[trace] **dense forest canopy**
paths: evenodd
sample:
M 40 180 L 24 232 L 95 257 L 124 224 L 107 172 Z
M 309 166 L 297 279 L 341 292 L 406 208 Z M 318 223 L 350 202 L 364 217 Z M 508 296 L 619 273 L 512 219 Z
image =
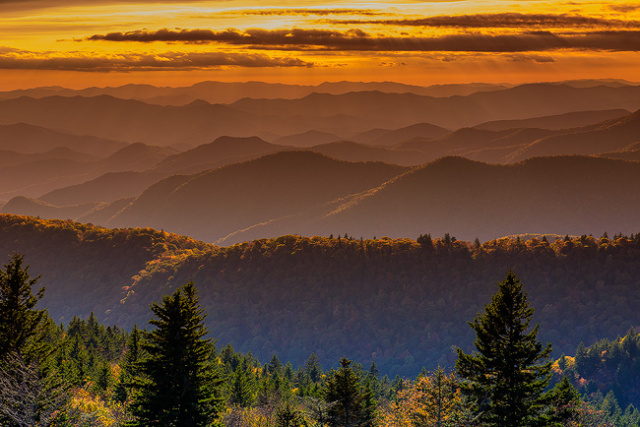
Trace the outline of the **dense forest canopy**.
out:
M 416 240 L 380 238 L 363 240 L 350 236 L 314 237 L 286 236 L 252 241 L 223 248 L 151 229 L 108 229 L 64 221 L 49 221 L 3 214 L 0 218 L 0 251 L 6 254 L 16 251 L 27 254 L 26 262 L 42 274 L 47 293 L 42 301 L 55 321 L 69 322 L 74 316 L 87 316 L 93 311 L 99 320 L 128 328 L 146 323 L 148 305 L 190 280 L 198 284 L 202 306 L 209 312 L 206 322 L 213 336 L 242 352 L 251 351 L 262 360 L 274 354 L 297 365 L 313 353 L 327 366 L 346 354 L 365 365 L 374 360 L 381 372 L 391 375 L 416 375 L 422 367 L 453 366 L 455 346 L 470 350 L 473 334 L 466 322 L 481 311 L 496 282 L 511 268 L 526 284 L 532 305 L 537 308 L 534 321 L 541 323 L 540 341 L 554 343 L 554 356 L 573 353 L 581 341 L 588 347 L 604 337 L 622 336 L 633 326 L 640 324 L 638 281 L 640 274 L 640 236 L 562 237 L 525 236 L 483 242 L 465 242 L 448 235 L 439 238 L 423 235 Z
M 455 371 L 423 370 L 416 379 L 382 376 L 374 360 L 368 369 L 342 356 L 339 368 L 324 370 L 314 352 L 301 365 L 283 364 L 275 353 L 264 365 L 251 352 L 237 353 L 230 344 L 218 349 L 203 323 L 207 313 L 201 307 L 197 288 L 191 281 L 149 306 L 153 314 L 146 329 L 133 328 L 131 332 L 99 323 L 92 312 L 86 320 L 74 317 L 68 326 L 55 324 L 44 310 L 34 308 L 45 290 L 33 291 L 40 277 L 31 277 L 22 255 L 14 254 L 0 273 L 0 314 L 0 332 L 0 424 L 10 427 L 39 425 L 51 427 L 112 426 L 217 426 L 236 427 L 326 425 L 330 427 L 442 426 L 459 427 L 522 426 L 540 425 L 557 427 L 588 425 L 626 427 L 636 425 L 640 419 L 633 393 L 619 397 L 621 380 L 628 384 L 637 383 L 638 375 L 628 369 L 637 365 L 639 335 L 632 330 L 623 338 L 612 342 L 604 340 L 588 350 L 581 343 L 574 358 L 563 356 L 554 363 L 548 357 L 552 345 L 537 341 L 538 326 L 531 326 L 534 311 L 520 281 L 511 271 L 470 326 L 476 333 L 474 353 L 467 354 L 459 348 Z M 616 383 L 603 384 L 583 376 L 590 375 L 604 379 L 617 362 Z M 581 398 L 572 382 L 584 392 Z

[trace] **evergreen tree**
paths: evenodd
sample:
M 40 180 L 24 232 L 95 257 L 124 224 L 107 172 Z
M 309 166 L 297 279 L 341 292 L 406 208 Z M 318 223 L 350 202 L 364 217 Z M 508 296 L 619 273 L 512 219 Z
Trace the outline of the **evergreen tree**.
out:
M 38 310 L 34 307 L 44 295 L 44 288 L 32 295 L 32 288 L 40 277 L 31 278 L 28 271 L 29 267 L 23 267 L 24 256 L 14 253 L 4 270 L 0 270 L 0 425 L 8 427 L 18 426 L 47 425 L 64 412 L 68 399 L 65 389 L 56 373 L 51 370 L 55 363 L 50 357 L 52 350 L 49 342 L 55 333 L 55 329 L 45 310 Z
M 11 352 L 22 353 L 26 346 L 28 339 L 34 335 L 45 316 L 45 310 L 38 310 L 34 309 L 37 303 L 44 295 L 44 288 L 40 289 L 36 294 L 32 294 L 32 288 L 37 282 L 39 277 L 31 279 L 28 271 L 29 267 L 23 267 L 24 256 L 18 254 L 14 254 L 4 270 L 0 270 L 0 359 Z
M 113 379 L 111 368 L 107 362 L 103 362 L 98 370 L 97 375 L 95 386 L 97 393 L 104 396 L 107 395 L 112 385 Z
M 333 427 L 354 427 L 362 425 L 368 421 L 363 415 L 363 395 L 360 388 L 358 377 L 351 367 L 351 361 L 343 357 L 340 362 L 341 366 L 338 371 L 334 371 L 330 378 L 327 380 L 326 389 L 325 400 L 331 405 L 328 411 L 329 421 L 329 425 Z
M 288 403 L 280 407 L 276 412 L 276 421 L 275 423 L 276 427 L 297 427 L 305 424 L 304 419 L 301 412 L 295 407 Z
M 276 354 L 275 353 L 272 357 L 270 362 L 268 366 L 268 370 L 269 374 L 279 373 L 283 367 L 283 365 L 278 358 Z
M 378 414 L 378 403 L 375 398 L 375 394 L 373 388 L 369 379 L 367 379 L 362 396 L 361 412 L 361 416 L 360 427 L 373 427 Z
M 139 388 L 134 396 L 132 412 L 136 420 L 136 425 L 145 426 L 155 426 L 192 427 L 211 425 L 221 408 L 220 387 L 222 380 L 215 365 L 210 359 L 213 348 L 212 340 L 204 338 L 208 331 L 204 325 L 204 314 L 199 305 L 194 283 L 189 282 L 170 296 L 164 296 L 161 304 L 155 303 L 150 306 L 156 317 L 148 322 L 156 328 L 147 335 L 142 347 L 148 356 L 140 363 L 139 373 L 140 377 Z
M 553 424 L 550 425 L 561 425 L 566 421 L 574 418 L 581 403 L 580 395 L 568 379 L 567 376 L 563 376 L 561 381 L 552 389 L 550 396 L 550 410 L 549 419 Z
M 483 423 L 488 426 L 513 427 L 542 425 L 546 423 L 547 396 L 543 393 L 550 380 L 551 361 L 544 362 L 551 352 L 551 345 L 543 346 L 537 339 L 538 325 L 528 332 L 534 310 L 529 305 L 526 292 L 522 290 L 522 285 L 513 272 L 509 272 L 505 280 L 499 283 L 499 290 L 492 298 L 491 303 L 485 306 L 484 313 L 478 315 L 470 325 L 478 335 L 474 342 L 477 352 L 466 354 L 458 348 L 457 371 L 462 380 L 461 385 L 463 392 L 469 396 L 474 403 L 474 409 Z
M 141 333 L 135 324 L 129 338 L 127 344 L 127 350 L 123 360 L 120 364 L 120 374 L 115 389 L 115 397 L 118 402 L 123 403 L 127 403 L 134 385 L 134 380 L 138 367 L 138 363 L 142 360 L 141 337 Z
M 255 382 L 255 377 L 248 372 L 250 368 L 247 361 L 247 357 L 241 359 L 241 361 L 236 368 L 232 376 L 231 383 L 231 402 L 242 407 L 247 407 L 252 405 L 255 399 L 257 385 Z
M 305 364 L 304 370 L 308 375 L 312 382 L 318 382 L 321 378 L 323 372 L 318 356 L 313 352 L 309 357 Z

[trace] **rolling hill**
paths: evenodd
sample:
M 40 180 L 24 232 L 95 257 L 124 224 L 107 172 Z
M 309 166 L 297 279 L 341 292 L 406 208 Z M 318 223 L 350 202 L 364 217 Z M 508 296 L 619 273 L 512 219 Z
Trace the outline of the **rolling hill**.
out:
M 380 163 L 351 163 L 334 160 L 318 154 L 309 152 L 281 152 L 254 160 L 192 175 L 171 177 L 152 186 L 144 192 L 130 205 L 109 221 L 108 226 L 149 226 L 198 237 L 199 239 L 212 242 L 238 230 L 299 213 L 339 198 L 375 187 L 404 171 L 403 167 Z
M 137 196 L 147 188 L 166 176 L 162 174 L 150 172 L 146 172 L 126 171 L 128 172 L 110 172 L 83 183 L 57 189 L 49 192 L 39 197 L 38 200 L 58 206 L 65 206 L 97 202 L 112 202 L 116 200 L 128 197 Z M 52 218 L 41 214 L 37 214 L 46 218 Z M 77 216 L 67 218 L 77 219 Z
M 194 173 L 256 158 L 267 154 L 292 148 L 269 143 L 257 137 L 238 138 L 225 136 L 218 138 L 214 141 L 168 157 L 152 168 L 154 172 L 169 174 L 185 174 Z
M 0 150 L 5 150 L 28 154 L 41 153 L 64 147 L 77 152 L 84 153 L 97 157 L 105 157 L 128 145 L 123 142 L 91 136 L 81 136 L 30 124 L 21 123 L 17 119 L 18 123 L 8 124 L 0 124 Z M 6 114 L 0 119 L 0 123 L 10 121 L 10 114 Z M 27 110 L 23 116 L 27 121 L 31 120 Z M 49 121 L 50 127 L 57 127 L 56 121 Z
M 391 239 L 362 240 L 342 237 L 333 238 L 288 236 L 253 241 L 228 247 L 218 247 L 149 228 L 112 230 L 68 221 L 46 221 L 22 216 L 0 215 L 0 256 L 5 258 L 14 251 L 24 253 L 32 275 L 43 275 L 38 285 L 47 287 L 43 302 L 56 322 L 67 322 L 74 316 L 86 317 L 93 311 L 100 322 L 128 327 L 146 325 L 150 315 L 149 304 L 192 279 L 196 284 L 211 334 L 221 347 L 230 342 L 237 351 L 250 352 L 265 361 L 274 355 L 300 365 L 314 351 L 324 366 L 333 365 L 342 355 L 368 365 L 374 359 L 380 370 L 390 375 L 416 376 L 422 367 L 452 366 L 456 356 L 451 348 L 471 349 L 474 333 L 467 323 L 480 310 L 510 268 L 522 279 L 535 312 L 534 321 L 540 324 L 540 340 L 553 343 L 555 355 L 572 354 L 580 341 L 589 346 L 605 336 L 623 335 L 640 320 L 637 308 L 640 298 L 635 279 L 640 273 L 638 258 L 640 240 L 637 236 L 604 238 L 582 237 L 560 239 L 550 244 L 547 240 L 506 238 L 482 243 L 469 243 L 451 238 Z
M 619 160 L 584 157 L 549 157 L 531 159 L 512 165 L 492 165 L 456 157 L 449 157 L 411 168 L 383 163 L 344 162 L 311 152 L 283 151 L 256 159 L 189 175 L 174 175 L 153 184 L 128 204 L 120 204 L 104 225 L 120 227 L 147 226 L 188 235 L 206 241 L 227 244 L 263 237 L 292 233 L 311 235 L 348 234 L 367 237 L 388 235 L 394 237 L 415 236 L 427 230 L 439 235 L 448 232 L 465 239 L 490 239 L 505 235 L 528 233 L 570 233 L 634 232 L 636 225 L 636 209 L 640 207 L 640 200 L 634 194 L 640 194 L 640 164 Z M 357 151 L 360 158 L 367 149 L 372 156 L 377 150 L 352 143 L 337 143 L 337 151 Z M 64 193 L 53 193 L 44 198 L 51 202 L 89 202 L 91 198 L 63 198 Z M 100 181 L 77 190 L 91 191 Z M 113 175 L 111 179 L 127 179 L 126 176 Z M 377 148 L 386 156 L 387 150 Z
M 335 134 L 313 130 L 311 130 L 306 132 L 298 134 L 290 135 L 276 139 L 272 141 L 274 144 L 297 147 L 309 147 L 317 145 L 332 143 L 345 139 Z
M 598 123 L 608 120 L 624 117 L 632 112 L 624 109 L 614 109 L 612 110 L 579 111 L 556 115 L 537 117 L 519 120 L 504 120 L 488 122 L 473 127 L 477 129 L 496 131 L 518 128 L 535 128 L 553 130 L 558 130 L 581 127 Z
M 375 138 L 371 139 L 368 143 L 374 145 L 391 146 L 395 146 L 405 141 L 416 138 L 435 139 L 441 138 L 451 133 L 451 131 L 447 129 L 427 123 L 420 123 L 387 132 Z
M 394 149 L 381 146 L 375 146 L 357 143 L 350 141 L 341 141 L 309 147 L 308 150 L 341 160 L 354 162 L 371 161 L 383 162 L 406 166 L 415 166 L 427 162 L 431 157 L 427 154 L 418 150 L 400 149 Z
M 96 202 L 92 202 L 77 205 L 63 206 L 62 207 L 50 204 L 40 200 L 19 196 L 11 199 L 1 209 L 1 213 L 11 213 L 17 215 L 35 216 L 47 219 L 54 219 L 58 218 L 65 219 L 75 219 L 102 206 Z
M 543 155 L 549 156 L 578 154 L 583 155 L 591 155 L 604 153 L 622 149 L 630 144 L 640 141 L 640 110 L 618 119 L 612 119 L 599 124 L 570 130 L 561 134 L 540 139 L 525 146 L 507 157 L 512 161 L 516 161 L 534 156 Z
M 217 243 L 226 244 L 292 232 L 308 235 L 335 235 L 346 232 L 354 236 L 382 236 L 399 237 L 416 236 L 424 232 L 440 235 L 449 233 L 465 240 L 471 240 L 478 236 L 482 240 L 523 233 L 584 234 L 610 232 L 632 233 L 638 228 L 636 211 L 640 206 L 640 175 L 640 163 L 589 157 L 534 158 L 514 165 L 491 165 L 460 158 L 450 157 L 438 160 L 399 175 L 380 186 L 326 205 L 316 210 L 262 224 L 231 234 Z

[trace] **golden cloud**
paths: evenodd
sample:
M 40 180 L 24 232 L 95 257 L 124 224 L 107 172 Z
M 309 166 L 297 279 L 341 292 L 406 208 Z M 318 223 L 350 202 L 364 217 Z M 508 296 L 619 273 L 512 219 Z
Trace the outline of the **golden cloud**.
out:
M 123 71 L 140 71 L 206 69 L 229 66 L 238 67 L 311 67 L 315 64 L 295 58 L 272 57 L 258 53 L 194 52 L 190 53 L 178 52 L 166 52 L 158 55 L 129 53 L 120 55 L 102 56 L 97 55 L 73 54 L 66 56 L 55 56 L 50 53 L 32 52 L 7 48 L 0 48 L 0 69 L 80 71 L 90 72 Z
M 84 39 L 96 41 L 131 42 L 145 42 L 219 43 L 242 46 L 255 49 L 287 50 L 386 51 L 415 51 L 518 52 L 566 49 L 624 51 L 640 51 L 640 31 L 605 31 L 554 33 L 547 31 L 533 31 L 516 34 L 497 34 L 465 33 L 432 37 L 410 36 L 397 37 L 372 35 L 359 29 L 345 31 L 312 29 L 283 29 L 275 30 L 251 29 L 243 31 L 235 29 L 216 31 L 204 29 L 182 30 L 161 29 L 156 31 L 141 30 L 128 32 L 115 32 L 103 35 L 94 35 Z

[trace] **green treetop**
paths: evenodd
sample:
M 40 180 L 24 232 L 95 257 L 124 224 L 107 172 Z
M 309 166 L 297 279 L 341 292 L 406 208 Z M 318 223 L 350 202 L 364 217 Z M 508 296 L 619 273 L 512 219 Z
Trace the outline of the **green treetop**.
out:
M 521 283 L 513 272 L 509 272 L 505 280 L 499 283 L 499 288 L 489 304 L 485 306 L 484 313 L 478 315 L 470 325 L 478 335 L 474 343 L 477 351 L 472 354 L 466 354 L 458 348 L 457 371 L 462 380 L 461 385 L 462 389 L 473 401 L 480 420 L 486 426 L 512 427 L 545 425 L 548 399 L 544 392 L 550 380 L 551 361 L 546 361 L 551 351 L 551 344 L 543 345 L 537 339 L 538 325 L 529 330 L 534 310 L 530 306 Z
M 0 270 L 0 358 L 5 356 L 11 352 L 22 353 L 26 346 L 28 339 L 34 335 L 45 316 L 46 310 L 35 310 L 36 303 L 44 296 L 44 288 L 40 289 L 36 294 L 32 294 L 32 288 L 40 277 L 31 278 L 28 271 L 29 267 L 23 267 L 24 256 L 18 254 L 14 254 L 4 270 Z
M 142 346 L 148 356 L 139 363 L 140 383 L 131 408 L 138 425 L 151 426 L 195 427 L 212 425 L 221 408 L 221 379 L 216 366 L 210 359 L 213 348 L 212 340 L 204 338 L 207 333 L 204 323 L 203 311 L 199 305 L 194 284 L 189 282 L 170 296 L 165 296 L 161 303 L 152 303 L 151 308 L 156 317 L 149 322 L 156 328 L 146 336 L 148 337 Z

